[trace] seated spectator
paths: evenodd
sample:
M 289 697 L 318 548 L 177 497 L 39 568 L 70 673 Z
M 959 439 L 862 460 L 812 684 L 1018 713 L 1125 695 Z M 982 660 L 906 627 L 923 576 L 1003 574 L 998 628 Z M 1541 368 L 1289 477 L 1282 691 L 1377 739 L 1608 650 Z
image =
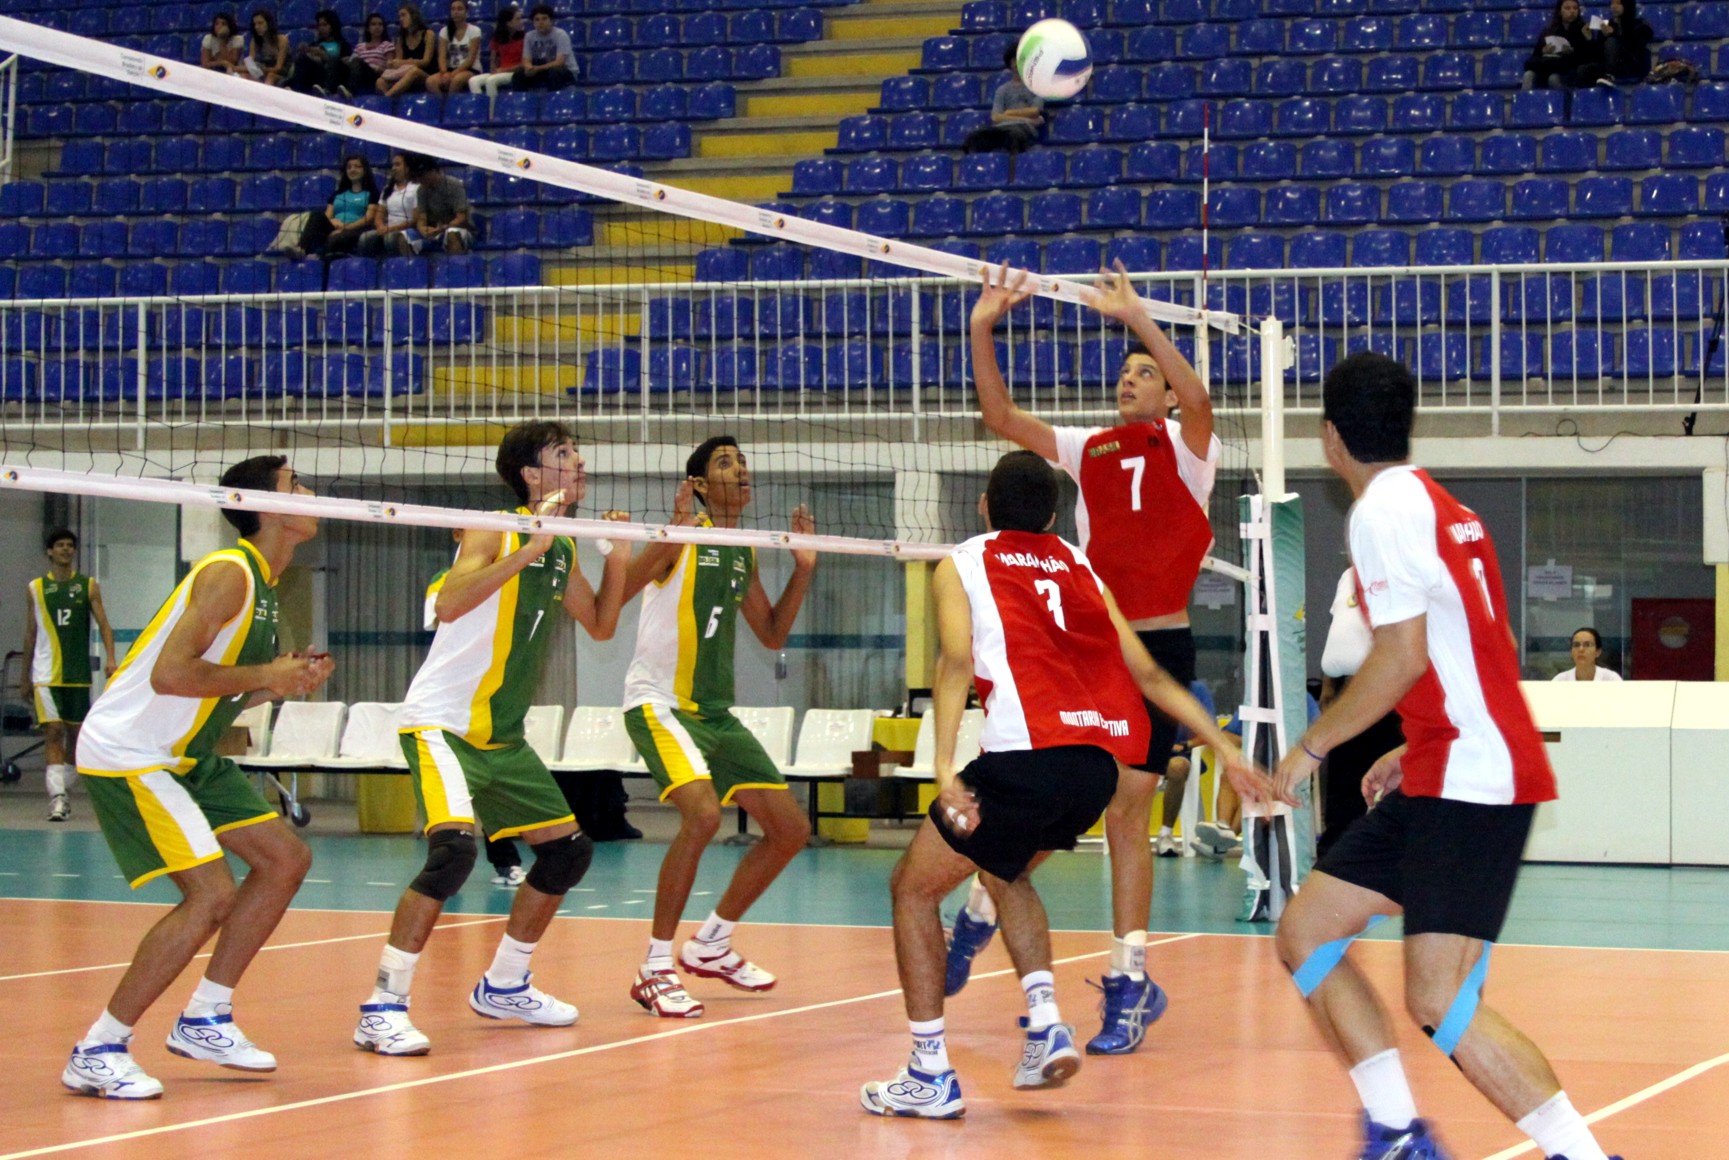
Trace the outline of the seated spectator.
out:
M 1602 24 L 1602 65 L 1605 75 L 1596 79 L 1599 84 L 1611 84 L 1616 81 L 1643 81 L 1652 69 L 1651 43 L 1654 38 L 1654 29 L 1638 16 L 1637 0 L 1611 0 L 1608 20 Z
M 442 96 L 463 90 L 480 68 L 480 55 L 483 37 L 481 30 L 468 21 L 468 6 L 466 0 L 449 0 L 449 23 L 438 34 L 437 47 L 438 71 L 426 80 L 427 91 Z
M 379 191 L 369 160 L 359 154 L 354 154 L 345 157 L 330 199 L 322 214 L 315 212 L 310 215 L 300 243 L 301 254 L 291 256 L 302 257 L 307 253 L 320 254 L 327 258 L 335 258 L 356 252 L 363 234 L 378 227 Z
M 514 85 L 524 89 L 559 89 L 575 83 L 577 79 L 577 66 L 569 37 L 565 31 L 555 26 L 553 9 L 549 5 L 539 4 L 531 12 L 533 27 L 525 36 L 523 50 L 523 64 Z
M 288 37 L 279 31 L 275 14 L 268 10 L 261 9 L 254 12 L 251 22 L 252 34 L 248 53 L 243 62 L 245 73 L 253 79 L 274 86 L 286 85 L 292 77 L 293 66 Z
M 1012 75 L 999 85 L 993 97 L 990 126 L 976 130 L 967 137 L 963 147 L 967 153 L 1002 151 L 1018 153 L 1036 141 L 1045 119 L 1043 112 L 1044 102 L 1025 86 L 1018 74 L 1015 49 L 1012 45 L 1004 51 L 1004 66 Z
M 354 46 L 351 54 L 345 63 L 346 83 L 337 87 L 342 96 L 350 97 L 356 92 L 366 92 L 376 88 L 384 71 L 390 64 L 395 52 L 395 46 L 389 35 L 388 25 L 384 15 L 374 12 L 366 18 L 361 42 Z
M 1551 18 L 1544 28 L 1525 65 L 1522 87 L 1527 90 L 1543 87 L 1558 89 L 1573 88 L 1591 84 L 1601 67 L 1602 45 L 1598 35 L 1582 16 L 1580 0 L 1558 0 Z
M 1562 671 L 1552 679 L 1556 682 L 1619 682 L 1623 679 L 1617 672 L 1600 666 L 1598 662 L 1603 652 L 1600 634 L 1594 628 L 1586 627 L 1576 631 L 1571 637 L 1571 652 L 1573 667 Z
M 406 256 L 420 252 L 414 232 L 419 192 L 407 153 L 397 152 L 392 155 L 390 167 L 391 183 L 384 192 L 374 213 L 373 227 L 361 233 L 359 249 L 362 254 L 375 257 L 390 255 Z
M 340 16 L 333 9 L 319 10 L 315 16 L 313 41 L 300 49 L 290 85 L 294 90 L 326 96 L 341 87 L 346 78 L 344 59 L 350 55 L 351 47 L 342 34 Z
M 415 252 L 440 252 L 455 255 L 469 252 L 473 241 L 469 199 L 461 181 L 441 170 L 437 157 L 423 157 L 415 173 L 419 188 L 411 239 Z
M 201 40 L 200 65 L 204 68 L 232 74 L 243 71 L 242 61 L 246 47 L 245 38 L 238 34 L 232 13 L 221 12 L 212 19 L 210 30 Z
M 437 43 L 416 4 L 404 3 L 398 8 L 399 26 L 395 49 L 390 63 L 383 71 L 377 84 L 378 91 L 387 96 L 394 96 L 417 90 L 424 86 L 426 76 L 435 71 Z
M 495 97 L 500 89 L 511 85 L 521 70 L 524 47 L 525 22 L 520 7 L 508 5 L 500 9 L 490 45 L 490 71 L 476 75 L 469 80 L 469 92 Z

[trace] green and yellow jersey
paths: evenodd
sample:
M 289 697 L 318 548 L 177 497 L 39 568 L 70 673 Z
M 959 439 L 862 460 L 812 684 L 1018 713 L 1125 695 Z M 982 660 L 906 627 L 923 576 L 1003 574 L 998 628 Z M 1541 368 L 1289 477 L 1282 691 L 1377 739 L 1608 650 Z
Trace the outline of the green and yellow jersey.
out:
M 625 683 L 625 709 L 647 704 L 669 706 L 709 718 L 729 711 L 734 702 L 734 646 L 737 612 L 748 591 L 756 565 L 754 548 L 691 544 L 684 546 L 668 578 L 650 584 L 642 594 L 636 649 Z M 701 526 L 713 526 L 704 516 Z
M 35 648 L 31 662 L 31 682 L 37 685 L 64 686 L 89 686 L 92 682 L 90 663 L 90 576 L 76 573 L 64 580 L 56 579 L 52 574 L 34 579 L 28 585 L 31 610 L 36 623 Z

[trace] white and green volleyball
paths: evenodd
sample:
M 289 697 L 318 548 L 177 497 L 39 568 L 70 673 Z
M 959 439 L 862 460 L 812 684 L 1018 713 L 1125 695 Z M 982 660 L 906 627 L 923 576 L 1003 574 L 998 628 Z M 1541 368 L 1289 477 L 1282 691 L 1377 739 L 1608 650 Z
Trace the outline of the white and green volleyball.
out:
M 1081 31 L 1069 22 L 1059 19 L 1043 19 L 1031 25 L 1020 39 L 1016 55 L 1018 71 L 1025 86 L 1039 97 L 1056 100 L 1072 98 L 1084 89 L 1092 73 L 1092 60 L 1088 43 Z

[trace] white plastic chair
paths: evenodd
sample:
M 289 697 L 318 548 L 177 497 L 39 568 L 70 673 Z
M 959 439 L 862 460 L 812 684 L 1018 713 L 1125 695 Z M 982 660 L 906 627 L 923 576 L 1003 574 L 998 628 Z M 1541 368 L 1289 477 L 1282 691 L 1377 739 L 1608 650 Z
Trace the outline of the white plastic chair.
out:
M 551 769 L 562 772 L 631 771 L 635 764 L 636 753 L 634 744 L 626 731 L 623 710 L 615 706 L 577 706 L 571 713 L 560 760 L 548 763 Z
M 794 711 L 791 706 L 734 706 L 732 712 L 758 740 L 771 760 L 779 767 L 784 768 L 791 764 Z
M 874 714 L 872 710 L 811 709 L 806 712 L 799 731 L 796 761 L 783 770 L 789 780 L 832 780 L 849 776 L 852 769 L 852 752 L 870 749 Z
M 934 780 L 935 734 L 935 711 L 928 711 L 922 717 L 915 746 L 913 763 L 896 769 L 895 776 L 924 781 Z M 958 772 L 981 753 L 980 739 L 985 717 L 983 709 L 968 709 L 963 712 L 956 739 L 955 766 Z
M 404 770 L 408 767 L 399 742 L 398 724 L 402 707 L 400 703 L 357 703 L 349 707 L 346 724 L 335 756 L 315 759 L 312 767 L 319 771 L 350 771 L 376 769 Z M 292 705 L 284 705 L 284 714 Z M 279 721 L 278 737 L 282 734 Z
M 559 744 L 564 718 L 564 709 L 562 705 L 537 705 L 530 708 L 525 715 L 524 724 L 525 742 L 550 768 L 559 757 Z
M 233 721 L 232 727 L 248 729 L 248 741 L 245 756 L 261 756 L 268 751 L 272 711 L 274 707 L 271 702 L 265 702 L 242 711 Z
M 265 754 L 244 756 L 234 759 L 242 769 L 259 775 L 264 785 L 274 787 L 280 796 L 288 816 L 296 826 L 306 826 L 311 816 L 297 798 L 299 771 L 311 771 L 316 764 L 336 757 L 346 715 L 346 706 L 339 702 L 285 702 L 276 714 L 274 726 L 269 732 Z M 276 775 L 279 770 L 288 776 L 287 785 Z

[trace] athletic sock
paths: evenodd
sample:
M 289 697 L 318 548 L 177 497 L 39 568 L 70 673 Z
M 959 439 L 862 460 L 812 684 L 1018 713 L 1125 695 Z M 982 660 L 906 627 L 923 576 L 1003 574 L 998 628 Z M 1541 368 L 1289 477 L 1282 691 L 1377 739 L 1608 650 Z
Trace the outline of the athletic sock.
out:
M 1169 825 L 1162 825 L 1157 836 L 1160 838 L 1174 838 L 1174 833 L 1173 826 Z
M 911 1065 L 926 1074 L 935 1075 L 952 1069 L 947 1052 L 943 1017 L 928 1021 L 908 1021 L 913 1040 Z
M 1559 1092 L 1518 1122 L 1517 1127 L 1534 1141 L 1547 1157 L 1565 1156 L 1567 1160 L 1607 1160 L 1606 1154 L 1595 1139 L 1583 1117 L 1575 1109 L 1564 1091 Z
M 1375 1055 L 1353 1067 L 1349 1073 L 1370 1120 L 1379 1125 L 1396 1130 L 1408 1127 L 1417 1117 L 1414 1098 L 1401 1062 L 1399 1051 L 1395 1048 Z
M 673 950 L 673 940 L 660 940 L 651 937 L 645 962 L 646 968 L 651 971 L 670 971 L 674 969 Z
M 970 916 L 977 921 L 996 925 L 998 917 L 994 901 L 979 875 L 974 875 L 965 908 Z
M 127 1042 L 133 1033 L 133 1028 L 118 1021 L 105 1009 L 102 1014 L 89 1030 L 79 1045 L 119 1044 Z
M 388 1001 L 382 998 L 383 993 L 400 999 L 406 999 L 409 995 L 416 966 L 421 955 L 404 951 L 387 943 L 381 955 L 374 993 L 370 1001 L 374 1003 Z
M 1022 977 L 1021 982 L 1028 1006 L 1028 1026 L 1030 1030 L 1038 1030 L 1056 1023 L 1060 1022 L 1060 1014 L 1054 998 L 1054 977 L 1051 971 L 1034 971 Z
M 528 973 L 530 958 L 537 944 L 517 940 L 506 934 L 502 936 L 492 964 L 486 973 L 486 981 L 495 987 L 513 987 L 523 983 Z
M 1144 981 L 1146 977 L 1145 964 L 1147 931 L 1134 931 L 1122 936 L 1113 936 L 1110 967 L 1107 972 L 1108 977 L 1127 975 L 1135 982 Z
M 213 983 L 206 977 L 201 980 L 184 1011 L 185 1016 L 191 1018 L 202 1018 L 217 1014 L 221 1005 L 232 1006 L 233 988 Z
M 730 948 L 730 937 L 737 924 L 736 920 L 730 921 L 722 918 L 716 913 L 712 912 L 695 936 L 696 941 L 700 942 L 713 949 L 725 951 Z
M 73 765 L 61 763 L 46 766 L 45 775 L 45 787 L 50 798 L 67 795 L 69 785 L 76 771 Z

